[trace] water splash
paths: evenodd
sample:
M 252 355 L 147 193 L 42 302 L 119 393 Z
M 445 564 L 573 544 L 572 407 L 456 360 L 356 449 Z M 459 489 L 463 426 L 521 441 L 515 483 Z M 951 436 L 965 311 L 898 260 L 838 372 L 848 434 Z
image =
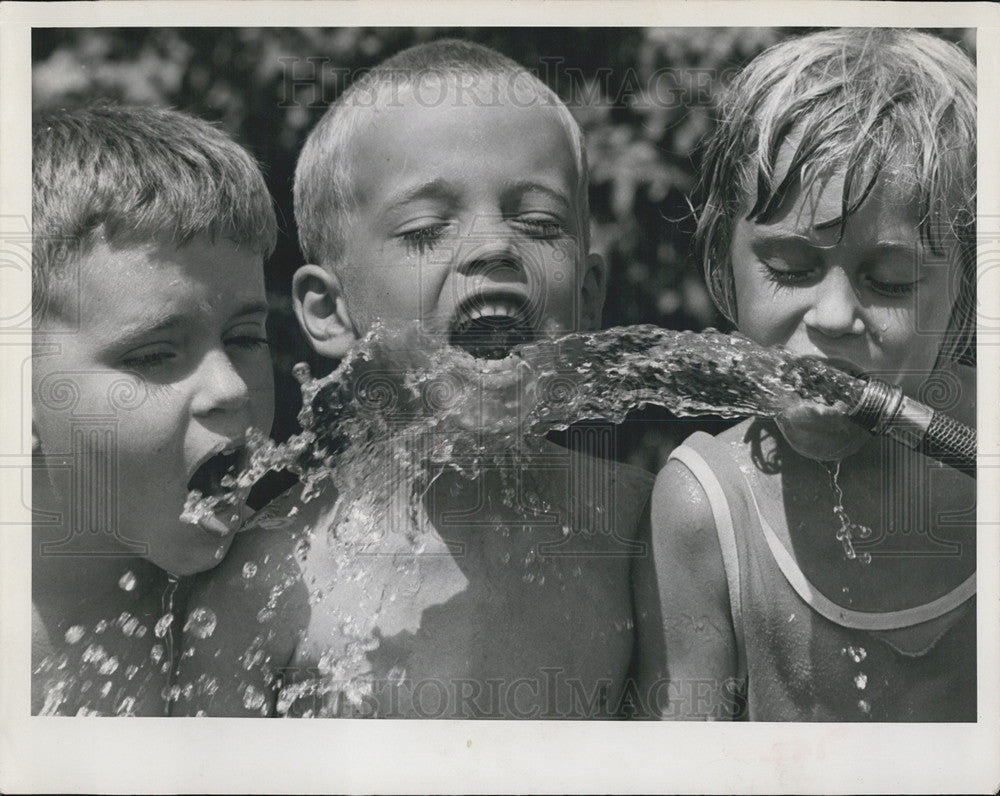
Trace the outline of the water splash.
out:
M 119 587 L 126 592 L 130 592 L 134 590 L 137 584 L 137 579 L 133 572 L 127 570 L 120 578 L 118 582 Z
M 82 639 L 85 633 L 85 628 L 80 625 L 74 625 L 67 629 L 65 633 L 65 639 L 68 644 L 76 644 Z
M 860 663 L 865 660 L 867 656 L 867 652 L 864 647 L 847 646 L 841 650 L 842 654 L 848 656 L 856 663 Z
M 531 441 L 585 419 L 621 423 L 629 412 L 650 405 L 662 406 L 679 416 L 711 415 L 724 418 L 773 416 L 799 400 L 813 401 L 847 410 L 860 396 L 861 382 L 815 359 L 795 357 L 780 349 L 762 347 L 743 337 L 710 330 L 701 333 L 672 331 L 649 325 L 618 328 L 518 346 L 503 360 L 480 360 L 411 324 L 400 328 L 377 324 L 331 375 L 310 382 L 311 411 L 302 415 L 309 427 L 280 446 L 253 429 L 246 440 L 251 454 L 249 467 L 228 482 L 233 491 L 247 490 L 270 470 L 285 469 L 299 475 L 305 484 L 304 503 L 326 479 L 334 478 L 341 494 L 359 494 L 372 486 L 376 465 L 364 466 L 374 449 L 391 438 L 401 477 L 427 471 L 426 464 L 451 467 L 471 477 L 482 467 L 522 455 Z M 192 492 L 182 516 L 192 522 L 233 498 L 229 492 L 208 497 Z
M 256 431 L 249 433 L 250 465 L 228 483 L 233 490 L 246 490 L 270 470 L 285 469 L 298 474 L 303 485 L 300 504 L 307 504 L 330 482 L 338 497 L 327 527 L 313 530 L 329 535 L 330 578 L 364 579 L 368 567 L 359 558 L 398 515 L 402 499 L 411 553 L 402 564 L 395 588 L 387 588 L 367 601 L 362 619 L 332 608 L 346 647 L 320 659 L 320 677 L 284 685 L 276 700 L 278 713 L 287 713 L 298 700 L 308 702 L 307 713 L 330 715 L 361 706 L 373 687 L 367 655 L 379 644 L 376 629 L 380 609 L 422 579 L 417 561 L 427 520 L 421 497 L 447 469 L 472 479 L 485 468 L 499 473 L 501 500 L 541 515 L 551 508 L 525 476 L 545 434 L 587 419 L 620 424 L 631 411 L 650 405 L 662 406 L 678 416 L 711 415 L 721 417 L 772 416 L 796 402 L 806 400 L 847 409 L 860 393 L 856 380 L 815 360 L 796 358 L 781 350 L 760 347 L 747 339 L 710 330 L 699 334 L 640 325 L 521 345 L 499 360 L 479 359 L 412 325 L 398 328 L 377 325 L 331 375 L 302 385 L 310 404 L 300 416 L 305 430 L 280 446 Z M 532 550 L 512 558 L 508 550 L 498 557 L 503 564 L 518 567 L 524 582 L 543 587 L 550 562 Z M 212 512 L 228 495 L 203 498 L 193 493 L 184 509 L 187 520 Z M 277 585 L 256 616 L 264 631 L 289 583 Z M 261 646 L 254 644 L 240 660 L 245 669 L 270 666 Z M 242 695 L 248 710 L 266 709 L 260 691 L 248 685 Z M 325 583 L 310 583 L 310 599 L 315 606 L 327 591 Z M 243 578 L 252 579 L 267 560 L 244 565 Z M 310 553 L 306 544 L 294 554 L 302 560 Z
M 158 619 L 154 627 L 154 635 L 158 638 L 165 638 L 169 631 L 174 620 L 174 615 L 171 613 L 166 613 Z
M 845 557 L 849 560 L 857 560 L 864 564 L 870 564 L 872 560 L 871 554 L 867 552 L 858 553 L 854 546 L 855 537 L 862 540 L 870 538 L 873 530 L 867 526 L 856 523 L 850 518 L 843 504 L 843 492 L 838 480 L 840 471 L 841 461 L 824 463 L 830 475 L 830 480 L 835 500 L 833 511 L 840 525 L 836 533 L 836 539 L 842 543 Z
M 184 634 L 190 634 L 196 638 L 201 639 L 209 638 L 215 631 L 217 624 L 217 617 L 214 611 L 207 607 L 199 606 L 191 610 L 185 623 L 183 630 Z

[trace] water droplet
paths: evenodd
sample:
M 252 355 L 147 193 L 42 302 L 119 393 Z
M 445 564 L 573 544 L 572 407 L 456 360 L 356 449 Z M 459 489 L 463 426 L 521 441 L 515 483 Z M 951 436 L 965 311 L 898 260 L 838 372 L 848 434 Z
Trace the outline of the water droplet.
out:
M 137 632 L 140 628 L 140 624 L 138 619 L 134 617 L 130 617 L 124 624 L 122 627 L 122 632 L 127 638 L 137 634 Z
M 122 589 L 127 592 L 133 591 L 136 587 L 137 581 L 136 577 L 132 571 L 126 571 L 120 578 L 117 585 Z
M 866 650 L 862 647 L 849 646 L 842 649 L 842 654 L 848 655 L 855 663 L 859 663 L 865 660 L 867 656 Z
M 257 573 L 258 569 L 256 564 L 249 561 L 244 563 L 242 570 L 242 574 L 245 579 L 252 579 Z
M 105 682 L 104 686 L 102 686 L 100 693 L 102 697 L 106 698 L 109 695 L 112 688 L 112 683 L 110 680 Z M 105 674 L 103 671 L 100 673 Z
M 147 632 L 147 627 L 141 624 L 135 631 L 135 638 L 141 638 L 145 636 Z
M 214 559 L 220 561 L 224 558 L 226 551 L 225 546 L 219 546 L 214 552 Z
M 217 618 L 214 612 L 209 608 L 200 606 L 193 609 L 190 613 L 184 626 L 183 633 L 189 633 L 197 638 L 202 639 L 210 637 L 215 631 L 217 624 Z
M 107 620 L 101 620 L 95 625 L 94 632 L 99 635 L 102 634 L 107 630 L 108 624 Z
M 244 688 L 242 699 L 244 707 L 250 710 L 258 710 L 264 706 L 266 700 L 264 694 L 253 686 L 248 684 Z
M 119 662 L 117 658 L 112 655 L 102 662 L 99 668 L 99 673 L 106 676 L 114 673 L 119 668 Z
M 866 700 L 862 699 L 858 701 L 858 708 L 860 712 L 866 715 L 870 713 L 871 707 L 869 703 Z
M 166 688 L 161 691 L 161 697 L 168 702 L 177 702 L 180 696 L 181 690 L 180 685 L 173 685 L 167 688 Z
M 154 629 L 154 635 L 158 638 L 162 638 L 166 636 L 173 622 L 174 618 L 173 613 L 166 613 L 156 623 Z
M 129 716 L 134 715 L 135 696 L 125 696 L 115 710 L 115 714 L 119 716 Z
M 125 671 L 126 678 L 129 680 L 133 679 L 134 677 L 139 671 L 139 667 L 135 665 L 129 665 Z
M 98 665 L 108 656 L 102 646 L 99 645 L 91 644 L 85 650 L 81 657 L 84 663 L 91 663 Z
M 263 624 L 271 621 L 276 617 L 275 611 L 269 608 L 265 607 L 258 612 L 257 617 L 257 621 Z
M 84 706 L 80 707 L 75 715 L 79 717 L 95 716 L 99 716 L 102 714 L 98 711 Z
M 159 663 L 162 659 L 164 654 L 164 647 L 159 644 L 155 644 L 150 650 L 150 657 L 153 663 L 155 664 Z
M 860 673 L 855 676 L 854 681 L 856 687 L 860 690 L 864 690 L 867 685 L 868 679 L 867 675 L 863 673 Z
M 65 639 L 68 644 L 76 644 L 81 640 L 85 632 L 84 626 L 74 625 L 67 629 L 65 635 Z

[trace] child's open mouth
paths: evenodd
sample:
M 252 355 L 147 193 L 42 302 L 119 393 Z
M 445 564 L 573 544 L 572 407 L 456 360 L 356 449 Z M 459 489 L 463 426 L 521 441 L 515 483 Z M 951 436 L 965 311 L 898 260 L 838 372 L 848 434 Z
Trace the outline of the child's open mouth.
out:
M 525 302 L 512 299 L 500 298 L 496 299 L 478 299 L 465 305 L 451 325 L 449 343 L 466 351 L 473 356 L 482 359 L 502 359 L 509 355 L 513 347 L 534 341 L 536 334 L 528 316 L 528 308 Z
M 233 479 L 237 476 L 245 463 L 246 457 L 246 448 L 242 445 L 231 450 L 220 452 L 212 456 L 200 465 L 192 476 L 187 485 L 189 491 L 197 490 L 205 497 L 214 496 L 228 489 L 231 484 L 226 477 Z
M 219 538 L 227 536 L 238 527 L 242 505 L 245 495 L 238 489 L 236 480 L 248 463 L 248 449 L 244 444 L 212 455 L 200 464 L 188 482 L 188 498 L 180 517 L 182 521 L 198 525 Z

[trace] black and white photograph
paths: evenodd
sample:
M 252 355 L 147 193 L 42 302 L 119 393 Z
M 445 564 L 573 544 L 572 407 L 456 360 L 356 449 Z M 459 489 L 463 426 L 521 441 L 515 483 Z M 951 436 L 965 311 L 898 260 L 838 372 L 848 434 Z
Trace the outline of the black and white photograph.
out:
M 990 276 L 1000 234 L 994 147 L 978 137 L 997 134 L 997 8 L 910 4 L 842 3 L 843 17 L 756 3 L 649 6 L 571 3 L 437 4 L 425 15 L 401 4 L 229 4 L 155 3 L 95 3 L 4 7 L 3 280 L 17 279 L 0 312 L 9 427 L 4 433 L 3 690 L 6 790 L 518 791 L 799 792 L 993 790 L 998 786 L 997 580 L 997 282 Z M 44 755 L 47 733 L 68 749 L 43 776 L 12 763 L 16 744 Z M 228 785 L 210 751 L 232 731 L 243 773 Z M 69 771 L 88 743 L 102 747 L 89 772 Z M 532 775 L 568 746 L 566 767 Z

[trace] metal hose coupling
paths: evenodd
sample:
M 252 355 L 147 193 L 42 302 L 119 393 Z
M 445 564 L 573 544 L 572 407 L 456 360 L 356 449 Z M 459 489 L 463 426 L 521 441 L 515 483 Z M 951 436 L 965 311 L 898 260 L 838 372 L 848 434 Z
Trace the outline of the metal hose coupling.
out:
M 856 404 L 849 414 L 850 418 L 875 435 L 887 435 L 904 445 L 945 464 L 976 478 L 977 435 L 976 430 L 919 402 L 905 396 L 900 387 L 872 378 L 867 380 Z

